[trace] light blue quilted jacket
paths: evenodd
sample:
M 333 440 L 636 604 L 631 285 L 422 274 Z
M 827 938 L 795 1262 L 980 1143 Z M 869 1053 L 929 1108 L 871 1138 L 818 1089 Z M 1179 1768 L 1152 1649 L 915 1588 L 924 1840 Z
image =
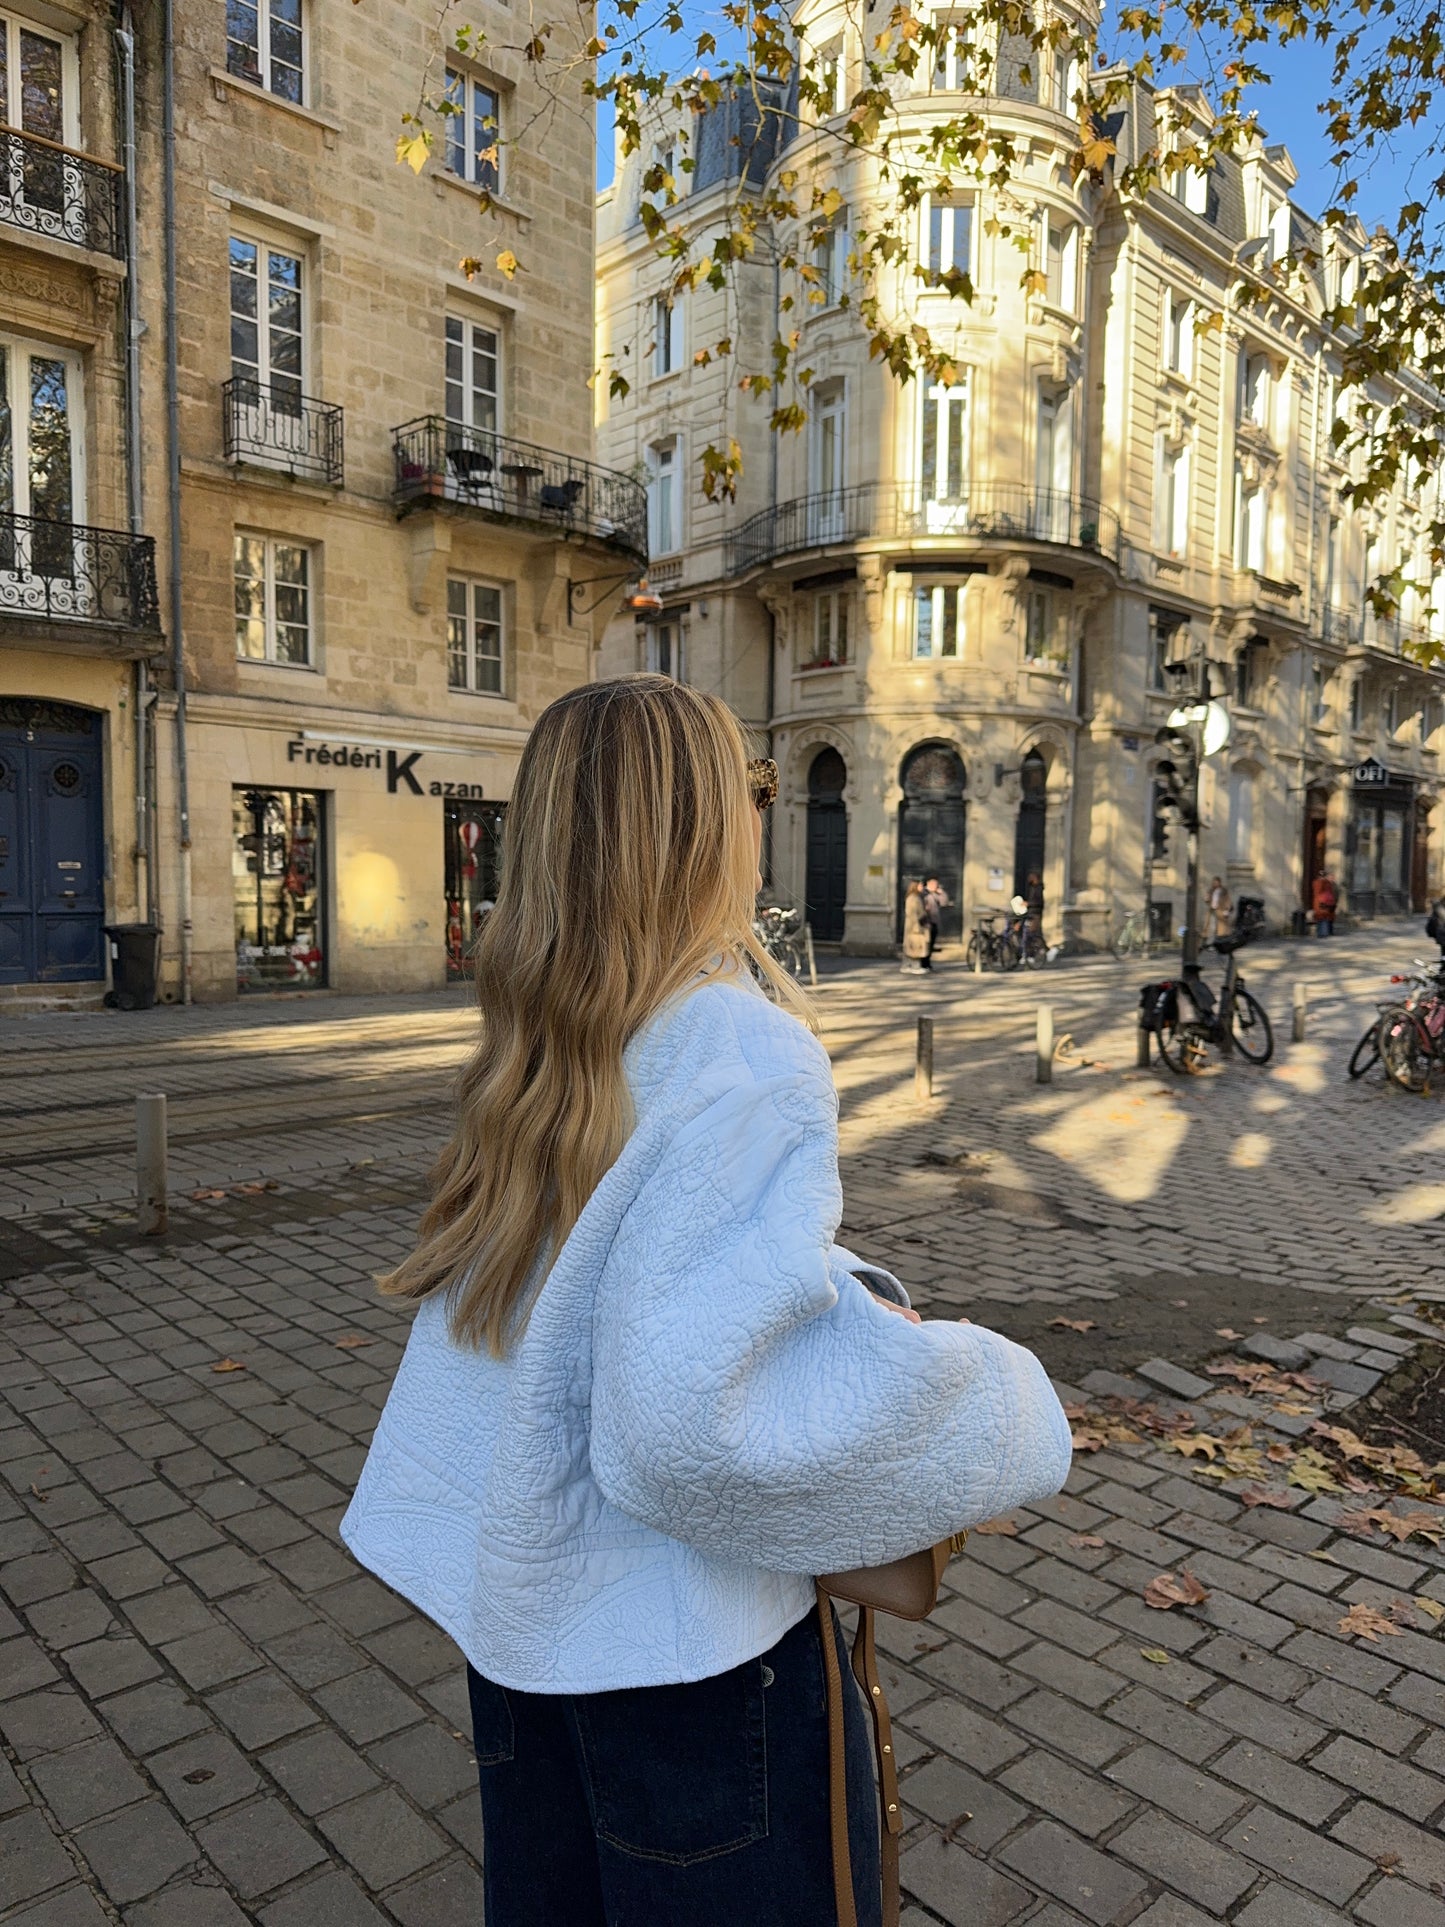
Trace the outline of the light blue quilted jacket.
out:
M 813 1604 L 811 1574 L 888 1560 L 1059 1488 L 1070 1467 L 1069 1425 L 1034 1355 L 976 1324 L 909 1323 L 877 1303 L 866 1285 L 903 1299 L 900 1287 L 833 1243 L 841 1213 L 834 1088 L 826 1053 L 803 1025 L 744 983 L 707 983 L 667 1007 L 630 1045 L 625 1062 L 637 1120 L 623 1152 L 598 1187 L 538 1294 L 524 1334 L 503 1362 L 456 1346 L 448 1335 L 444 1295 L 423 1302 L 341 1533 L 357 1558 L 446 1630 L 481 1674 L 517 1690 L 577 1692 L 686 1681 L 719 1673 L 770 1648 Z

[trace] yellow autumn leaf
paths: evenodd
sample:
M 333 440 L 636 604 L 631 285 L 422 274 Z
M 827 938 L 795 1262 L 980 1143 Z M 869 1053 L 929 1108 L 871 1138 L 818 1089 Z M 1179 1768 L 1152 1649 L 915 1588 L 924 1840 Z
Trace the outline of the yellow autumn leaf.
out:
M 515 278 L 519 265 L 518 259 L 513 251 L 509 249 L 502 249 L 495 258 L 495 265 L 498 271 L 509 281 Z
M 431 134 L 427 129 L 414 133 L 403 133 L 398 136 L 396 146 L 396 161 L 409 165 L 415 173 L 419 174 L 426 164 L 431 149 Z
M 1143 1658 L 1156 1665 L 1166 1665 L 1171 1663 L 1171 1654 L 1160 1648 L 1141 1648 L 1140 1653 Z
M 1415 1605 L 1434 1621 L 1438 1622 L 1445 1618 L 1445 1605 L 1439 1601 L 1424 1595 L 1415 1595 Z

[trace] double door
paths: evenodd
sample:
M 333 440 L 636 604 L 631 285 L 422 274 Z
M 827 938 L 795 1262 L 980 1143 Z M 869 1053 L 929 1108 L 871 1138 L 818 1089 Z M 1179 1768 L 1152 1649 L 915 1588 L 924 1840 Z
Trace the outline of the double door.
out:
M 58 704 L 0 701 L 0 983 L 61 983 L 103 980 L 105 974 L 104 943 L 102 750 L 98 717 Z

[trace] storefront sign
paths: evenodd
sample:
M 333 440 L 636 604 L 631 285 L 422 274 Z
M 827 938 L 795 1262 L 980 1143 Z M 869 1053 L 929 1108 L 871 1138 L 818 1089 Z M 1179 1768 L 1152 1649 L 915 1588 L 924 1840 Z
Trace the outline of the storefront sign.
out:
M 1371 758 L 1356 766 L 1353 771 L 1353 784 L 1355 788 L 1386 787 L 1391 781 L 1390 772 L 1377 759 Z
M 481 783 L 430 778 L 423 780 L 418 767 L 426 751 L 309 742 L 298 736 L 287 741 L 288 762 L 323 768 L 384 771 L 387 794 L 403 793 L 480 801 L 484 799 L 484 787 Z

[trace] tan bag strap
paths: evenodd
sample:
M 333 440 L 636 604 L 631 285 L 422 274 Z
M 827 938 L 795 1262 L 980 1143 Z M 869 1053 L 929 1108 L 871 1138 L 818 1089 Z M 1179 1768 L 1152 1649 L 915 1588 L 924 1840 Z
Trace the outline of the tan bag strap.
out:
M 861 1606 L 852 1653 L 853 1672 L 868 1699 L 872 1720 L 882 1813 L 880 1835 L 882 1874 L 883 1927 L 899 1927 L 901 1899 L 899 1866 L 902 1819 L 889 1713 L 876 1662 L 874 1612 Z M 816 1586 L 828 1711 L 830 1835 L 838 1927 L 858 1927 L 848 1835 L 843 1685 L 834 1635 L 831 1601 L 821 1585 Z

